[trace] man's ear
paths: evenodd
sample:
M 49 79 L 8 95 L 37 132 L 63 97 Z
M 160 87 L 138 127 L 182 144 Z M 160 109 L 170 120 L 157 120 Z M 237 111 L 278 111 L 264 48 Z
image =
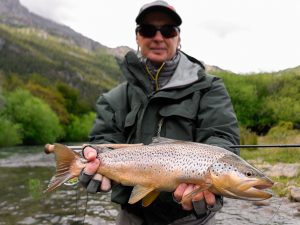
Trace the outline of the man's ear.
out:
M 181 37 L 179 35 L 178 40 L 177 49 L 180 49 L 181 45 Z

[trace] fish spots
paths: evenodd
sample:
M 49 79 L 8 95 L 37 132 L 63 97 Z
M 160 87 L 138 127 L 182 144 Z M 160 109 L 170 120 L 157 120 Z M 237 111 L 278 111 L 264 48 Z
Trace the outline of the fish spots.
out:
M 218 162 L 214 163 L 210 168 L 210 171 L 216 176 L 218 176 L 224 173 L 235 171 L 236 173 L 237 169 L 238 168 L 236 168 L 231 164 L 224 163 L 220 162 Z
M 122 171 L 131 169 L 131 170 L 136 171 L 136 177 L 141 172 L 145 174 L 151 173 L 155 176 L 155 174 L 168 178 L 168 179 L 173 176 L 179 176 L 185 179 L 201 179 L 206 175 L 209 168 L 225 155 L 226 151 L 218 147 L 198 143 L 186 142 L 178 142 L 174 143 L 137 146 L 123 148 L 101 153 L 101 162 L 107 167 Z M 219 173 L 222 171 L 218 167 L 214 168 L 214 170 Z

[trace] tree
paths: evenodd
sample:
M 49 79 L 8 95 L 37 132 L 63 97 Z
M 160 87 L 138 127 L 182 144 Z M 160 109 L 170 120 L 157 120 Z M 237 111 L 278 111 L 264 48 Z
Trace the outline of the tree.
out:
M 25 90 L 19 89 L 7 95 L 6 105 L 4 110 L 4 114 L 14 123 L 18 124 L 22 127 L 23 141 L 24 144 L 44 144 L 48 142 L 54 142 L 63 135 L 63 130 L 59 122 L 58 117 L 44 101 L 34 96 L 29 92 Z

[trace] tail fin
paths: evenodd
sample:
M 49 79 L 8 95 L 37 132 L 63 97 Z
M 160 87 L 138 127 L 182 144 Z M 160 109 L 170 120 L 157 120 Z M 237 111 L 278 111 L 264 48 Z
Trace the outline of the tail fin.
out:
M 80 157 L 80 155 L 67 147 L 63 145 L 59 144 L 55 144 L 54 147 L 54 152 L 56 160 L 56 173 L 51 179 L 47 189 L 46 188 L 45 192 L 49 192 L 52 191 L 68 180 L 73 178 L 79 176 L 81 169 L 85 166 L 81 163 L 77 163 L 76 161 L 78 161 Z

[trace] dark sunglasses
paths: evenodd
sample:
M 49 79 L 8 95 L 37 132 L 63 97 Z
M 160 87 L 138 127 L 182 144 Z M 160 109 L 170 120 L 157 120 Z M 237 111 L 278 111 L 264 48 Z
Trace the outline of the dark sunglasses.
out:
M 174 25 L 165 25 L 158 27 L 148 24 L 141 24 L 143 25 L 139 25 L 136 29 L 136 34 L 137 32 L 142 36 L 147 38 L 151 38 L 155 36 L 157 31 L 161 31 L 160 32 L 164 38 L 171 38 L 177 36 L 180 31 L 179 27 L 178 27 Z

